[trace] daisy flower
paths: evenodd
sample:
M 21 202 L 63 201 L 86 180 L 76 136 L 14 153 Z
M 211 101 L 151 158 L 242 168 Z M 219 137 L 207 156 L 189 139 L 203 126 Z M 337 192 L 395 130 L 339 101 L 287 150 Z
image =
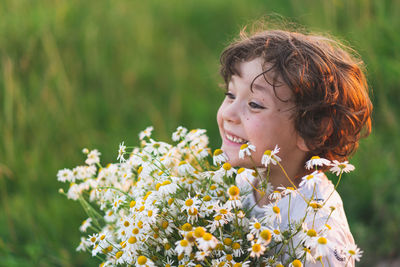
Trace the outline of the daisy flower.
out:
M 75 177 L 72 171 L 68 169 L 64 168 L 66 169 L 59 170 L 57 174 L 57 180 L 61 182 L 67 182 L 65 181 L 71 182 L 75 182 Z
M 281 231 L 277 228 L 276 229 L 272 229 L 272 237 L 275 242 L 280 242 L 282 241 L 284 237 Z
M 252 189 L 252 185 L 255 178 L 255 177 L 252 173 L 255 171 L 251 169 L 240 168 L 239 170 L 238 168 L 237 174 L 235 180 L 236 185 L 243 191 L 246 192 L 250 192 Z
M 124 142 L 122 142 L 119 146 L 117 161 L 118 159 L 120 162 L 124 162 L 125 160 L 124 155 L 126 152 L 126 145 L 125 147 Z
M 322 166 L 326 165 L 327 166 L 331 165 L 331 162 L 329 160 L 322 158 L 321 158 L 318 156 L 314 156 L 309 160 L 307 161 L 305 165 L 306 169 L 310 170 L 311 169 L 318 166 Z
M 139 139 L 142 140 L 147 137 L 148 138 L 150 137 L 154 128 L 152 127 L 154 126 L 149 126 L 151 127 L 147 127 L 146 129 L 139 133 Z
M 188 174 L 192 174 L 195 170 L 189 163 L 185 161 L 181 161 L 178 166 L 178 172 L 182 175 Z
M 300 246 L 295 250 L 295 253 L 297 258 L 301 258 L 305 257 L 306 264 L 307 263 L 315 263 L 316 261 L 314 257 L 313 257 L 310 249 L 306 247 Z
M 363 251 L 359 248 L 358 248 L 356 244 L 349 244 L 345 247 L 344 251 L 347 256 L 348 257 L 355 260 L 355 261 L 359 261 L 363 253 Z
M 259 241 L 265 245 L 265 246 L 269 244 L 270 243 L 272 238 L 272 234 L 270 230 L 266 229 L 265 229 L 261 231 L 259 235 Z
M 92 226 L 91 225 L 92 220 L 93 219 L 89 218 L 85 220 L 84 220 L 81 225 L 79 229 L 82 232 L 86 232 L 88 227 Z
M 281 193 L 283 196 L 290 195 L 293 197 L 295 197 L 297 194 L 298 193 L 296 189 L 292 187 L 279 187 L 276 189 L 281 190 L 282 190 Z
M 276 190 L 274 191 L 269 195 L 269 199 L 271 200 L 275 200 L 277 201 L 281 199 L 282 195 L 283 194 L 279 191 Z
M 244 159 L 247 156 L 251 156 L 251 151 L 256 151 L 256 147 L 255 146 L 250 144 L 251 143 L 248 143 L 241 145 L 239 152 L 239 157 L 240 159 Z
M 141 266 L 150 267 L 156 266 L 155 265 L 151 260 L 144 256 L 139 256 L 137 259 L 137 266 Z
M 254 221 L 250 223 L 250 234 L 258 236 L 260 232 L 261 232 L 263 227 L 262 226 L 260 222 L 255 218 L 254 217 Z
M 91 153 L 88 153 L 87 158 L 85 162 L 88 165 L 98 164 L 100 162 L 100 158 L 98 157 L 102 154 L 97 150 L 95 149 L 89 152 Z
M 314 188 L 315 185 L 320 183 L 324 175 L 323 173 L 318 171 L 314 171 L 314 172 L 303 177 L 301 183 L 300 181 L 299 187 L 305 186 L 306 188 L 310 189 Z
M 332 243 L 324 236 L 320 236 L 317 238 L 315 238 L 313 243 L 315 243 L 310 247 L 313 247 L 315 250 L 315 254 L 316 258 L 321 257 L 323 257 L 331 253 L 332 249 Z
M 220 149 L 216 149 L 213 154 L 213 163 L 216 167 L 217 166 L 222 163 L 227 161 L 227 157 L 225 153 Z
M 288 266 L 291 267 L 302 267 L 303 265 L 301 261 L 297 259 L 295 259 L 295 260 L 291 262 Z
M 181 254 L 190 255 L 190 254 L 192 251 L 192 247 L 188 240 L 184 239 L 180 240 L 175 242 L 176 247 L 175 248 L 175 252 L 179 255 Z
M 179 126 L 176 131 L 172 134 L 172 140 L 176 142 L 184 138 L 186 135 L 188 131 L 187 129 L 181 126 Z
M 201 201 L 196 197 L 191 197 L 189 193 L 188 198 L 186 198 L 184 203 L 181 209 L 182 212 L 185 211 L 189 213 L 189 212 L 193 213 L 196 210 L 198 210 L 198 208 L 201 203 Z
M 227 177 L 229 177 L 233 176 L 236 172 L 236 170 L 232 167 L 230 163 L 224 163 L 221 168 L 220 171 L 224 173 Z
M 348 161 L 340 162 L 336 160 L 333 160 L 332 165 L 331 163 L 332 168 L 330 168 L 330 171 L 338 176 L 343 172 L 347 173 L 354 170 L 355 168 L 353 165 L 348 163 Z
M 226 203 L 226 206 L 229 208 L 241 208 L 242 206 L 241 197 L 239 196 L 240 192 L 240 190 L 237 186 L 233 185 L 227 190 L 228 196 L 229 194 L 229 199 Z
M 240 243 L 243 241 L 241 240 L 236 240 L 236 242 L 233 242 L 231 246 L 233 253 L 234 257 L 239 257 L 244 254 L 243 248 L 242 250 Z
M 202 148 L 198 149 L 200 150 L 197 150 L 196 154 L 199 159 L 203 159 L 209 156 L 210 152 L 209 152 L 210 150 Z
M 266 249 L 266 247 L 262 244 L 256 242 L 252 242 L 251 247 L 247 250 L 252 253 L 250 253 L 250 257 L 255 257 L 259 258 L 263 254 Z
M 281 217 L 280 208 L 277 206 L 273 204 L 269 204 L 263 207 L 265 208 L 264 218 L 266 221 L 271 222 L 277 221 L 279 224 L 281 221 Z
M 261 161 L 262 164 L 266 167 L 271 163 L 275 165 L 282 160 L 276 155 L 279 151 L 280 150 L 276 144 L 274 150 L 267 150 L 265 151 Z
M 206 258 L 207 257 L 210 255 L 211 251 L 212 250 L 208 251 L 200 250 L 202 251 L 197 251 L 195 255 L 196 260 L 201 262 L 202 260 L 203 262 Z
M 201 238 L 196 239 L 197 243 L 198 243 L 198 247 L 200 250 L 207 251 L 210 249 L 214 249 L 218 243 L 218 241 L 212 234 L 208 233 L 204 233 Z

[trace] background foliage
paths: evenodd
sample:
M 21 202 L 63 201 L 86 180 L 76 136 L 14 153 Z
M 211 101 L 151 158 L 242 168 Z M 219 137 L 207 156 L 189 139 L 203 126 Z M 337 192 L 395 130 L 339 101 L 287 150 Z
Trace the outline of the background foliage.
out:
M 0 8 L 0 266 L 94 266 L 99 263 L 86 254 L 74 252 L 80 237 L 78 226 L 85 217 L 79 204 L 68 200 L 57 192 L 61 184 L 56 181 L 57 170 L 82 164 L 85 158 L 80 152 L 83 147 L 98 148 L 103 154 L 102 163 L 115 161 L 119 141 L 136 145 L 138 132 L 149 125 L 154 125 L 156 138 L 169 140 L 169 135 L 179 124 L 191 128 L 206 128 L 210 136 L 212 148 L 217 148 L 220 142 L 215 120 L 216 111 L 224 95 L 217 85 L 223 81 L 218 74 L 220 52 L 246 23 L 265 15 L 277 13 L 316 31 L 328 32 L 345 40 L 360 53 L 367 66 L 370 85 L 373 90 L 374 114 L 374 126 L 372 135 L 361 143 L 359 151 L 352 160 L 358 171 L 346 176 L 340 189 L 351 228 L 357 243 L 366 251 L 360 266 L 371 266 L 384 259 L 398 257 L 400 253 L 398 242 L 400 235 L 399 133 L 400 67 L 400 2 L 395 0 L 314 1 L 310 0 L 253 1 L 203 0 L 168 1 L 108 0 L 40 0 L 2 0 Z

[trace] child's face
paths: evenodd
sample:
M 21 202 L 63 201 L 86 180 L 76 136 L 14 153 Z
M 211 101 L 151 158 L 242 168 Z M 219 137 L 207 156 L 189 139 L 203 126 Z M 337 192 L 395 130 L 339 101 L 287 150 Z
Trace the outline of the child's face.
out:
M 251 168 L 255 166 L 261 166 L 261 159 L 265 150 L 269 149 L 272 150 L 277 144 L 281 149 L 278 155 L 283 161 L 292 159 L 292 154 L 299 155 L 298 140 L 298 136 L 294 128 L 294 121 L 290 118 L 291 112 L 287 111 L 295 105 L 291 101 L 283 102 L 275 96 L 272 86 L 266 82 L 263 76 L 258 77 L 253 84 L 253 93 L 250 86 L 255 77 L 262 73 L 262 60 L 258 58 L 251 61 L 242 63 L 238 66 L 240 71 L 240 76 L 232 76 L 226 96 L 218 111 L 217 118 L 219 128 L 222 141 L 222 150 L 226 153 L 229 158 L 229 162 L 234 166 Z M 249 142 L 256 147 L 256 151 L 251 153 L 255 164 L 247 157 L 240 159 L 238 153 L 242 144 Z M 282 84 L 282 86 L 276 87 L 276 92 L 280 99 L 285 100 L 291 99 L 292 93 L 286 85 Z

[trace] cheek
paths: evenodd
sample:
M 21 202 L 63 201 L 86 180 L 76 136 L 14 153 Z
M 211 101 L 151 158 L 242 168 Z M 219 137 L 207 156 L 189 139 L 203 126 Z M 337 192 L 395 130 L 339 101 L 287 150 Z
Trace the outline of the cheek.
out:
M 217 112 L 217 122 L 219 126 L 221 126 L 222 120 L 222 113 L 223 109 L 223 105 L 222 103 Z

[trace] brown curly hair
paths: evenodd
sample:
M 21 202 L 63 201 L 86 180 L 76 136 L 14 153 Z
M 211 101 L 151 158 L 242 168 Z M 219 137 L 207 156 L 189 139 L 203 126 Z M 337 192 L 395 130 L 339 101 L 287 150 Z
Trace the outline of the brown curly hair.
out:
M 305 141 L 310 151 L 310 156 L 315 155 L 332 160 L 346 160 L 357 149 L 359 139 L 368 136 L 371 131 L 371 121 L 372 105 L 368 93 L 368 87 L 363 70 L 363 63 L 353 50 L 332 39 L 318 35 L 279 30 L 264 30 L 249 35 L 242 30 L 239 39 L 230 44 L 223 52 L 220 59 L 221 65 L 221 74 L 227 87 L 232 75 L 239 75 L 237 68 L 237 63 L 249 61 L 256 58 L 261 57 L 264 63 L 262 75 L 272 86 L 277 97 L 276 90 L 279 86 L 278 81 L 282 81 L 291 88 L 294 97 L 291 101 L 295 104 L 292 115 L 296 130 Z M 268 80 L 267 73 L 273 74 L 271 82 L 271 74 Z

